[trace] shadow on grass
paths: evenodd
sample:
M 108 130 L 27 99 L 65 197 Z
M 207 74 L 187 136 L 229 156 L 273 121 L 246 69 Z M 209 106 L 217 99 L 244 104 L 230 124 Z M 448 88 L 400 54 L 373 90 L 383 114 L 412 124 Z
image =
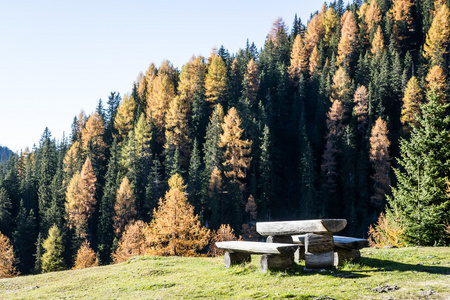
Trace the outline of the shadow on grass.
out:
M 364 265 L 369 267 L 376 268 L 376 270 L 362 270 L 357 272 L 373 272 L 396 271 L 409 271 L 424 272 L 432 274 L 450 274 L 450 267 L 438 266 L 432 266 L 417 264 L 409 264 L 397 262 L 395 261 L 378 259 L 374 258 L 362 257 L 360 263 Z

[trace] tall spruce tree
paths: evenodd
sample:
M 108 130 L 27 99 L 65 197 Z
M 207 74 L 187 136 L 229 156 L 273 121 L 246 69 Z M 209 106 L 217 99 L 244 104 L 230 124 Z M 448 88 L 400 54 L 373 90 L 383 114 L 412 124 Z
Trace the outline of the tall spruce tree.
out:
M 449 106 L 448 104 L 440 104 L 434 92 L 428 94 L 429 102 L 421 106 L 422 113 L 418 118 L 419 126 L 413 128 L 410 140 L 401 139 L 400 144 L 400 157 L 398 161 L 399 167 L 394 169 L 398 184 L 392 190 L 392 197 L 388 197 L 388 201 L 391 207 L 398 210 L 405 226 L 405 231 L 407 239 L 410 244 L 427 245 L 448 245 L 450 238 L 444 234 L 444 222 L 450 220 L 450 202 L 447 194 L 448 184 L 448 178 L 450 174 L 450 146 L 448 142 L 450 119 L 446 112 Z

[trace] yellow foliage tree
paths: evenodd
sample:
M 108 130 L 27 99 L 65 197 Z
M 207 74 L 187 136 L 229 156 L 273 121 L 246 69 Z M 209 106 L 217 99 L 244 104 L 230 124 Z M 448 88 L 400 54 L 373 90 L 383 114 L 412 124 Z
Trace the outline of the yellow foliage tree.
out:
M 146 108 L 147 116 L 152 118 L 156 126 L 160 131 L 164 132 L 165 127 L 166 123 L 166 116 L 169 106 L 170 102 L 174 99 L 175 95 L 175 88 L 173 82 L 168 74 L 160 71 L 157 77 L 152 81 L 151 92 L 148 96 L 147 101 L 147 106 Z
M 404 234 L 405 230 L 402 222 L 398 213 L 395 209 L 394 212 L 388 208 L 385 213 L 387 214 L 381 213 L 375 226 L 370 225 L 368 234 L 370 239 L 368 239 L 370 247 L 381 248 L 386 246 L 401 247 L 405 247 L 407 246 L 404 240 Z
M 15 260 L 13 248 L 8 237 L 7 237 L 0 232 L 0 278 L 6 278 L 13 277 L 19 275 L 14 266 Z
M 367 123 L 368 119 L 368 111 L 369 105 L 368 92 L 366 87 L 364 86 L 359 86 L 355 92 L 354 97 L 354 101 L 355 105 L 353 109 L 354 115 L 356 116 L 358 123 L 358 129 L 362 131 Z
M 170 141 L 173 146 L 177 147 L 182 155 L 182 165 L 186 165 L 187 159 L 190 155 L 189 130 L 189 126 L 188 122 L 189 118 L 188 114 L 189 108 L 189 104 L 187 103 L 187 99 L 180 96 L 177 96 L 170 102 L 166 117 L 166 132 L 165 130 L 166 141 Z
M 364 14 L 364 19 L 367 26 L 367 36 L 369 35 L 373 27 L 378 25 L 382 19 L 381 12 L 378 5 L 376 0 L 372 0 L 366 10 Z
M 326 46 L 329 46 L 332 38 L 336 31 L 339 24 L 339 19 L 333 7 L 329 7 L 325 14 L 323 18 L 323 25 L 324 31 L 323 40 Z
M 341 65 L 336 72 L 333 77 L 333 82 L 331 88 L 331 101 L 333 102 L 337 100 L 341 101 L 344 105 L 349 103 L 351 99 L 351 79 L 345 70 Z
M 428 59 L 430 65 L 443 65 L 443 55 L 446 51 L 446 47 L 449 43 L 450 31 L 450 12 L 448 6 L 445 4 L 439 5 L 429 30 L 427 34 L 426 39 L 424 46 L 424 57 Z
M 250 157 L 252 141 L 244 140 L 241 139 L 243 131 L 241 127 L 241 120 L 236 109 L 232 107 L 224 118 L 224 123 L 222 124 L 223 134 L 221 134 L 219 146 L 225 148 L 224 155 L 224 160 L 223 164 L 226 170 L 224 175 L 235 180 L 241 179 L 246 177 L 246 170 L 249 168 L 252 158 Z
M 400 120 L 406 130 L 407 131 L 418 123 L 415 116 L 420 114 L 420 106 L 423 100 L 422 92 L 417 79 L 415 76 L 412 76 L 408 82 L 404 93 L 402 110 L 401 111 L 401 116 Z
M 91 249 L 89 242 L 85 240 L 80 247 L 77 252 L 73 269 L 75 270 L 97 266 L 99 265 L 98 259 L 95 252 Z
M 135 100 L 132 96 L 125 94 L 123 99 L 118 108 L 114 122 L 114 126 L 117 131 L 117 136 L 119 140 L 125 139 L 133 128 L 133 124 L 134 112 L 136 104 Z
M 257 104 L 257 97 L 260 85 L 259 84 L 259 71 L 258 66 L 254 60 L 253 58 L 248 62 L 246 72 L 244 73 L 243 88 L 243 97 L 247 98 L 249 102 L 253 105 Z
M 89 118 L 86 123 L 84 128 L 82 131 L 82 147 L 85 153 L 91 153 L 95 154 L 95 158 L 104 159 L 105 157 L 104 153 L 107 146 L 103 139 L 103 135 L 105 130 L 104 123 L 102 119 L 98 113 L 94 112 Z
M 444 71 L 440 66 L 436 65 L 429 70 L 425 79 L 427 83 L 426 88 L 427 92 L 435 91 L 436 95 L 441 102 L 445 102 L 446 100 L 447 84 L 447 79 Z
M 389 154 L 389 150 L 390 142 L 388 138 L 388 133 L 386 121 L 385 122 L 380 116 L 376 121 L 372 129 L 370 139 L 370 146 L 369 157 L 374 169 L 374 175 L 372 176 L 374 192 L 370 199 L 374 205 L 381 206 L 386 193 L 388 193 L 390 188 L 390 181 L 389 172 L 391 167 L 390 162 L 391 158 Z
M 316 47 L 315 45 L 311 53 L 309 63 L 309 71 L 312 76 L 316 71 L 320 63 L 320 57 L 318 49 L 317 45 Z
M 206 100 L 214 104 L 223 101 L 224 99 L 227 83 L 227 73 L 226 66 L 223 60 L 220 56 L 212 55 L 212 60 L 207 72 L 205 79 L 205 90 Z
M 371 53 L 376 56 L 381 56 L 385 47 L 384 42 L 384 37 L 381 28 L 381 26 L 378 26 L 373 38 L 372 42 Z
M 132 222 L 127 225 L 124 232 L 119 241 L 117 250 L 112 254 L 113 262 L 118 263 L 124 262 L 132 257 L 136 256 L 145 255 L 149 250 L 148 245 L 146 240 L 146 236 L 148 229 L 148 224 L 140 220 Z
M 414 31 L 413 22 L 414 24 L 413 13 L 413 6 L 415 5 L 412 0 L 394 0 L 392 7 L 390 11 L 392 17 L 393 25 L 393 34 L 396 41 L 399 46 L 401 46 L 402 42 L 409 37 L 408 36 L 409 32 Z
M 116 201 L 114 207 L 115 214 L 113 218 L 113 225 L 115 232 L 116 236 L 120 237 L 126 225 L 134 219 L 137 213 L 135 205 L 135 198 L 133 190 L 129 181 L 127 177 L 125 176 L 122 181 L 116 195 Z
M 220 256 L 224 254 L 224 251 L 218 248 L 215 244 L 216 242 L 241 240 L 241 238 L 236 237 L 234 230 L 234 229 L 231 228 L 229 224 L 221 224 L 218 230 L 213 233 L 212 236 L 209 253 L 210 256 L 216 257 Z
M 354 16 L 352 11 L 346 11 L 343 15 L 341 19 L 342 27 L 340 40 L 338 46 L 338 53 L 337 62 L 340 66 L 345 58 L 351 59 L 353 51 L 354 51 L 355 45 L 357 38 L 358 30 Z
M 289 70 L 289 76 L 291 81 L 296 85 L 299 79 L 301 73 L 308 69 L 308 53 L 301 35 L 297 34 L 295 38 L 291 53 L 290 63 Z
M 94 173 L 90 159 L 88 156 L 83 166 L 81 173 L 76 172 L 70 181 L 66 193 L 65 209 L 67 214 L 67 220 L 69 228 L 75 228 L 78 236 L 82 238 L 87 237 L 88 222 L 94 212 L 96 203 L 95 194 L 96 188 L 95 183 L 97 179 Z
M 324 16 L 319 13 L 314 15 L 309 22 L 307 28 L 305 35 L 306 49 L 307 47 L 308 52 L 310 52 L 316 47 L 319 45 L 319 42 L 322 37 L 324 33 L 323 17 Z
M 194 214 L 194 207 L 188 203 L 186 195 L 186 187 L 180 174 L 175 174 L 169 180 L 169 185 L 170 189 L 166 193 L 164 199 L 160 198 L 158 210 L 154 210 L 152 221 L 149 226 L 148 233 L 146 237 L 150 248 L 150 254 L 168 256 L 194 256 L 208 244 L 210 236 L 210 231 L 206 228 L 201 226 L 198 216 Z

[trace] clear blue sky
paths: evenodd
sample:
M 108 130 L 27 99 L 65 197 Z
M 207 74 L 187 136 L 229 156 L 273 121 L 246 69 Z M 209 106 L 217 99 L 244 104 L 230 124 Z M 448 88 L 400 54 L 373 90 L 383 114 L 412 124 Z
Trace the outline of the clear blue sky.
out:
M 167 58 L 179 69 L 194 55 L 208 56 L 213 48 L 223 46 L 232 54 L 245 47 L 247 39 L 261 49 L 272 23 L 278 17 L 282 17 L 290 29 L 296 12 L 304 24 L 308 21 L 310 13 L 320 9 L 324 2 L 307 0 L 285 1 L 264 0 L 218 1 L 103 1 L 25 0 L 18 1 L 0 0 L 0 144 L 18 152 L 27 146 L 31 148 L 38 142 L 46 126 L 57 140 L 70 135 L 70 126 L 74 117 L 83 109 L 88 115 L 93 112 L 100 98 L 105 102 L 111 91 L 118 91 L 122 95 L 131 91 L 132 85 L 140 71 L 146 70 L 152 61 L 158 66 Z

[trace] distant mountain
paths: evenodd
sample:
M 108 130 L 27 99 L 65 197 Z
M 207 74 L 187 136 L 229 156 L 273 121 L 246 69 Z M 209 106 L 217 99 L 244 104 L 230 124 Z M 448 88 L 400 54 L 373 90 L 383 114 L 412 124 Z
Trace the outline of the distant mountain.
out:
M 0 147 L 0 163 L 6 163 L 9 157 L 12 152 L 9 148 L 1 146 Z

